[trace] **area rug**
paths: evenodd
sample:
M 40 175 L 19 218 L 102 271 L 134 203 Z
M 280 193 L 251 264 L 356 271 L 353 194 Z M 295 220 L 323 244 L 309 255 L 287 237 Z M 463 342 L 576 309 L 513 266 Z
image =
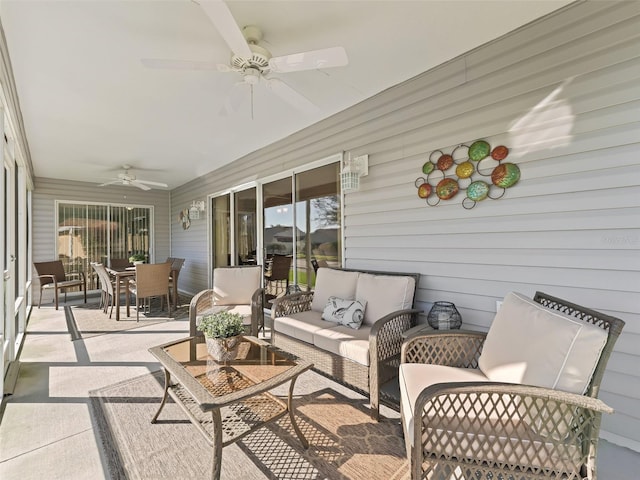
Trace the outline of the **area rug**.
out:
M 409 470 L 398 418 L 383 418 L 379 423 L 370 419 L 366 398 L 310 370 L 300 376 L 295 387 L 295 406 L 297 422 L 310 444 L 308 451 L 302 447 L 287 417 L 266 426 L 239 441 L 223 448 L 222 480 L 256 480 L 261 479 L 304 480 L 328 479 L 335 480 L 409 480 Z M 209 479 L 211 474 L 211 448 L 180 407 L 171 401 L 166 404 L 156 424 L 149 423 L 159 405 L 163 389 L 162 372 L 155 372 L 110 386 L 90 393 L 92 412 L 102 449 L 105 466 L 111 479 Z M 285 396 L 288 387 L 284 386 L 275 393 Z
M 65 306 L 65 315 L 68 329 L 72 340 L 84 339 L 108 333 L 133 329 L 164 322 L 171 320 L 188 319 L 190 296 L 180 295 L 179 307 L 172 310 L 170 317 L 166 307 L 162 310 L 159 302 L 152 301 L 150 310 L 146 313 L 140 312 L 139 321 L 136 321 L 135 305 L 132 306 L 130 311 L 131 317 L 126 317 L 126 306 L 120 306 L 120 320 L 116 321 L 115 307 L 111 318 L 103 312 L 97 303 L 90 303 L 71 306 Z

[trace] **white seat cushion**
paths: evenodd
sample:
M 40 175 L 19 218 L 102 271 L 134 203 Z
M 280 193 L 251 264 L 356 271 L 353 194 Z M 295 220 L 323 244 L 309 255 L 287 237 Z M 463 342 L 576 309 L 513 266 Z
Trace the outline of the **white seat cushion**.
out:
M 251 305 L 217 305 L 199 313 L 196 317 L 196 326 L 199 325 L 201 320 L 204 316 L 216 313 L 222 311 L 228 311 L 231 313 L 235 313 L 239 314 L 243 316 L 243 325 L 251 325 L 251 317 L 252 313 L 251 309 Z
M 314 290 L 314 294 L 311 306 L 311 310 L 318 312 L 322 312 L 329 298 L 333 296 L 348 300 L 356 300 L 356 286 L 360 273 L 332 269 L 323 267 L 318 269 Z
M 313 345 L 313 335 L 315 331 L 327 328 L 335 327 L 335 323 L 322 320 L 321 313 L 313 311 L 305 311 L 303 312 L 295 313 L 288 316 L 275 318 L 273 322 L 273 328 L 275 331 Z
M 315 346 L 324 350 L 348 359 L 365 366 L 369 366 L 369 337 L 370 327 L 363 326 L 359 329 L 354 329 L 344 326 L 335 326 L 335 322 L 333 328 L 317 330 L 313 333 L 313 342 Z
M 366 325 L 372 325 L 378 320 L 388 314 L 396 311 L 409 309 L 412 308 L 415 289 L 415 281 L 413 277 L 382 275 L 375 275 L 363 273 L 358 277 L 355 298 L 366 305 L 363 324 Z
M 415 404 L 417 398 L 423 389 L 436 383 L 459 382 L 487 381 L 486 376 L 478 369 L 457 368 L 453 367 L 438 365 L 405 363 L 400 365 L 399 372 L 399 381 L 401 396 L 401 403 L 402 421 L 405 432 L 405 440 L 408 446 L 412 444 L 413 438 L 414 427 L 413 423 Z
M 561 390 L 582 395 L 587 388 L 607 339 L 607 334 L 605 330 L 543 306 L 521 294 L 511 292 L 506 296 L 488 332 L 479 361 L 479 367 L 486 376 L 493 381 L 526 384 Z
M 252 296 L 260 286 L 262 270 L 260 266 L 253 266 L 249 267 L 221 267 L 214 269 L 213 279 L 214 301 L 216 305 L 229 305 L 250 304 Z

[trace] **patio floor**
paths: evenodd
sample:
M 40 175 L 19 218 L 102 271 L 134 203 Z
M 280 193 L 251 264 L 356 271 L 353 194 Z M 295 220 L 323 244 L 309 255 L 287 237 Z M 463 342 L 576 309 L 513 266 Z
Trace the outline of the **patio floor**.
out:
M 158 369 L 159 365 L 147 351 L 148 347 L 186 336 L 188 332 L 188 319 L 150 325 L 127 331 L 96 336 L 71 342 L 68 334 L 63 307 L 56 311 L 51 305 L 33 310 L 20 360 L 20 371 L 14 394 L 4 400 L 0 428 L 0 476 L 3 480 L 56 479 L 98 479 L 105 478 L 98 445 L 98 440 L 88 407 L 88 391 L 96 389 Z M 599 478 L 606 480 L 628 480 L 637 477 L 640 466 L 640 454 L 601 440 L 598 460 Z

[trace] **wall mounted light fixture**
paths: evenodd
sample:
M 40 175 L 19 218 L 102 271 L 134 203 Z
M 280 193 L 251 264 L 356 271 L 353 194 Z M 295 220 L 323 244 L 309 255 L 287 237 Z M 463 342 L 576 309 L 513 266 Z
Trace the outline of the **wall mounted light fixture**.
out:
M 196 201 L 194 200 L 191 205 L 189 209 L 189 218 L 192 220 L 196 220 L 200 218 L 200 212 L 204 212 L 205 208 L 205 202 L 203 201 Z
M 359 183 L 360 177 L 368 175 L 368 154 L 357 156 L 352 158 L 350 152 L 347 157 L 343 162 L 343 166 L 340 174 L 342 192 L 355 191 L 359 190 Z

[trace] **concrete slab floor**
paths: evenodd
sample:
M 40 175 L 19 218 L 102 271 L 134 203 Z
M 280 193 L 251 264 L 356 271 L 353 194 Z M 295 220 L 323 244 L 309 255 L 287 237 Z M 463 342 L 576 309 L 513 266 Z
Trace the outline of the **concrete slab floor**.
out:
M 159 365 L 147 351 L 149 347 L 188 335 L 188 321 L 175 321 L 142 327 L 130 332 L 112 333 L 71 342 L 67 332 L 63 307 L 56 311 L 51 305 L 33 309 L 21 354 L 18 380 L 13 395 L 4 398 L 0 428 L 0 476 L 3 480 L 56 479 L 86 479 L 97 480 L 107 477 L 101 459 L 97 434 L 94 430 L 89 408 L 88 392 L 130 378 L 159 369 Z M 628 480 L 637 478 L 640 470 L 640 453 L 601 440 L 598 461 L 599 478 L 606 480 Z

